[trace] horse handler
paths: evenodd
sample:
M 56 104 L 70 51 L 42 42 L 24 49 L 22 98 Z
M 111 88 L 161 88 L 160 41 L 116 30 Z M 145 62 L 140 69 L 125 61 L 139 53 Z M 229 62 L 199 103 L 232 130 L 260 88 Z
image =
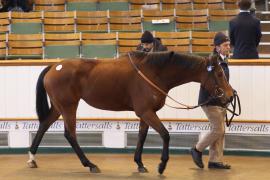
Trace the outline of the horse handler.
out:
M 211 130 L 206 135 L 199 139 L 196 145 L 191 149 L 191 153 L 194 163 L 200 168 L 205 168 L 202 160 L 202 153 L 205 148 L 209 146 L 209 156 L 208 169 L 230 169 L 231 166 L 222 162 L 223 155 L 224 141 L 225 129 L 224 120 L 225 122 L 226 109 L 216 100 L 212 100 L 201 108 L 206 115 L 209 121 L 211 126 Z M 230 43 L 229 39 L 226 35 L 219 31 L 214 38 L 214 47 L 213 54 L 218 56 L 219 62 L 223 69 L 227 79 L 229 82 L 229 70 L 227 60 L 230 50 Z M 209 93 L 201 86 L 199 96 L 199 104 L 207 101 L 210 97 Z

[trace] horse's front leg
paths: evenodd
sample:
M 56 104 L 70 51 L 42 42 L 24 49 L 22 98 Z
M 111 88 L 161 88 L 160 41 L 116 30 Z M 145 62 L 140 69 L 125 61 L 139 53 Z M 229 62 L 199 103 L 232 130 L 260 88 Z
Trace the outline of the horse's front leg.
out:
M 144 165 L 143 166 L 142 159 L 142 153 L 145 140 L 148 132 L 149 126 L 142 120 L 140 120 L 140 127 L 139 132 L 137 145 L 136 150 L 134 156 L 134 161 L 137 163 L 138 167 L 138 171 L 142 173 L 148 172 L 148 171 Z
M 166 167 L 167 163 L 169 159 L 169 142 L 170 138 L 169 133 L 162 123 L 158 117 L 155 112 L 150 110 L 143 113 L 142 112 L 141 119 L 144 121 L 150 126 L 157 131 L 160 135 L 163 141 L 163 146 L 161 159 L 161 163 L 159 164 L 158 171 L 161 175 L 163 173 Z

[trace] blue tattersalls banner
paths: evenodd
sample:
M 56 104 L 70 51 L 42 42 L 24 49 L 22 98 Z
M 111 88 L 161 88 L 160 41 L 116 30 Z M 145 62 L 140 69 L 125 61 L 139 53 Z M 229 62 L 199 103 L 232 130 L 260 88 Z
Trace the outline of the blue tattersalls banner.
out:
M 139 121 L 81 121 L 77 121 L 76 127 L 78 132 L 81 131 L 122 131 L 126 132 L 133 131 L 139 131 Z M 236 134 L 266 134 L 270 135 L 270 123 L 242 123 L 236 122 L 238 123 L 232 123 L 230 127 L 226 127 L 226 133 L 229 134 L 231 133 Z M 211 128 L 209 122 L 174 122 L 176 121 L 168 122 L 163 122 L 163 123 L 167 129 L 171 132 L 177 133 L 188 132 L 208 132 Z M 0 121 L 0 131 L 37 131 L 39 125 L 39 121 Z M 64 131 L 64 121 L 57 121 L 51 125 L 48 131 Z M 149 131 L 155 131 L 150 128 Z

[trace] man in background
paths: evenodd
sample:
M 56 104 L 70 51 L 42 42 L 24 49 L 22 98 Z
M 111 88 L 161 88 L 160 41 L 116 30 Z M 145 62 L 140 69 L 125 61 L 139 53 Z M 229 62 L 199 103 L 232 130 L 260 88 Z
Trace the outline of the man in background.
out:
M 251 0 L 241 0 L 237 3 L 240 9 L 240 13 L 234 18 L 229 22 L 229 34 L 231 42 L 231 46 L 232 45 L 234 49 L 232 58 L 237 59 L 257 59 L 259 58 L 258 54 L 257 47 L 259 44 L 262 35 L 261 32 L 260 21 L 250 14 Z
M 150 31 L 146 31 L 142 34 L 141 38 L 141 42 L 138 46 L 137 49 L 138 51 L 153 52 L 163 51 L 167 51 L 167 47 L 163 45 L 162 44 L 160 39 L 158 38 L 154 38 L 151 32 Z
M 17 11 L 21 11 L 28 12 L 32 10 L 33 0 L 1 0 L 2 8 L 1 7 L 0 12 Z

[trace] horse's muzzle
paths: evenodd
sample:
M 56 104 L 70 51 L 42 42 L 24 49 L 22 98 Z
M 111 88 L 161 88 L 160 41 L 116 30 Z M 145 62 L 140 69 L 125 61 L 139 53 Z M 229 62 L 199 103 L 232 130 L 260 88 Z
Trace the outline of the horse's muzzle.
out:
M 218 100 L 221 106 L 223 107 L 227 107 L 229 104 L 230 103 L 233 101 L 233 96 L 229 97 L 221 96 L 223 97 L 219 97 Z

